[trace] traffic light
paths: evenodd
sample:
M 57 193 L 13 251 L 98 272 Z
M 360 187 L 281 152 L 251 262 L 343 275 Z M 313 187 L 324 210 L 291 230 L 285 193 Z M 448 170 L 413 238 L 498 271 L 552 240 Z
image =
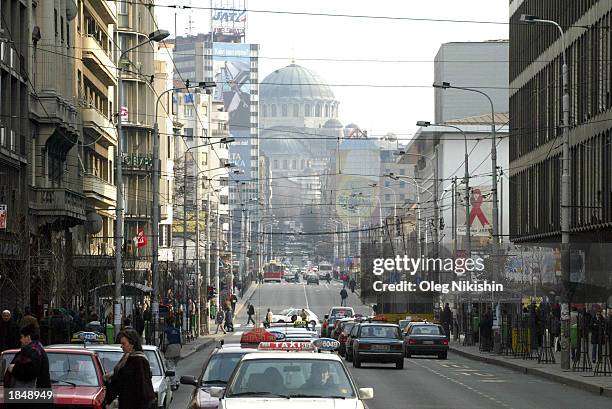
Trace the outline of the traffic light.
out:
M 207 298 L 209 301 L 214 298 L 215 298 L 216 294 L 215 288 L 211 286 L 208 286 L 207 289 Z

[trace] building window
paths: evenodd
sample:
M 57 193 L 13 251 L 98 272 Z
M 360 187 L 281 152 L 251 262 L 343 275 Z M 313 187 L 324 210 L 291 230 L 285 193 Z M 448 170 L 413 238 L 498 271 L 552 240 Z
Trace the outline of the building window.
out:
M 311 108 L 309 104 L 305 104 L 305 117 L 310 117 L 311 115 Z
M 405 170 L 406 169 L 403 168 L 399 169 L 400 176 L 401 175 L 405 175 Z
M 128 13 L 128 2 L 124 1 L 120 1 L 122 2 L 119 2 L 119 14 L 123 15 L 127 15 Z
M 329 105 L 325 105 L 325 117 L 329 117 Z
M 262 105 L 262 115 L 263 117 L 267 117 L 267 107 L 266 105 Z
M 406 196 L 403 192 L 402 194 L 401 192 L 400 197 L 401 200 L 405 200 Z
M 188 118 L 192 117 L 193 115 L 193 108 L 188 106 L 185 106 L 184 109 L 184 116 Z
M 295 160 L 292 160 L 292 169 L 295 170 L 297 169 L 297 160 L 293 159 Z
M 299 104 L 294 104 L 293 107 L 293 117 L 298 117 L 299 115 Z
M 318 103 L 315 107 L 315 117 L 321 117 L 321 107 Z
M 188 138 L 193 138 L 193 128 L 184 128 L 184 136 Z
M 389 194 L 385 194 L 385 201 L 387 202 L 391 200 L 391 195 Z
M 271 106 L 271 117 L 276 117 L 277 115 L 277 111 L 276 106 L 277 105 L 273 104 Z
M 273 162 L 273 169 L 278 169 L 279 167 L 279 161 L 275 159 Z
M 390 187 L 390 182 L 389 181 L 385 181 L 384 184 L 385 187 Z
M 283 117 L 287 117 L 288 115 L 288 109 L 287 104 L 282 104 L 282 115 Z
M 405 188 L 406 184 L 404 181 L 400 181 L 399 186 L 401 188 Z
M 300 169 L 304 169 L 305 167 L 305 161 L 303 158 L 301 161 L 301 165 Z
M 289 160 L 285 159 L 283 161 L 283 169 L 286 170 L 288 169 L 288 161 Z

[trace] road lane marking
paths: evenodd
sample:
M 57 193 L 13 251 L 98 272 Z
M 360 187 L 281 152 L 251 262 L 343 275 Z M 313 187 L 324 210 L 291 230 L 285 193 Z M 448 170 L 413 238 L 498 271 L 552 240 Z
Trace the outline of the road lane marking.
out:
M 303 288 L 304 292 L 305 299 L 306 303 L 306 309 L 310 309 L 309 307 L 307 294 L 305 285 Z
M 236 336 L 240 336 L 245 332 L 241 331 L 237 331 L 239 332 L 235 332 L 232 334 Z

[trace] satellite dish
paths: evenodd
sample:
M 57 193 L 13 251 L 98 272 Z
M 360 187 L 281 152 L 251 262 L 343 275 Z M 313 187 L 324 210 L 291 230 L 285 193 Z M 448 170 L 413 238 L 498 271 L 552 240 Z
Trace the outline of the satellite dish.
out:
M 88 234 L 95 234 L 99 233 L 102 229 L 103 225 L 103 221 L 101 216 L 95 212 L 91 212 L 86 215 L 85 229 Z

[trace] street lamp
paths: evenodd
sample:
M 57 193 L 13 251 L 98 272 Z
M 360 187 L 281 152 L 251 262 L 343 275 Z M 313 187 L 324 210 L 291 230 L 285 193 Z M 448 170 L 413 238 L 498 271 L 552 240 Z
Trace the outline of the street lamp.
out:
M 542 19 L 533 15 L 522 14 L 519 21 L 529 24 L 535 24 L 539 23 L 552 25 L 557 28 L 560 34 L 563 60 L 562 69 L 562 85 L 563 89 L 562 106 L 563 120 L 562 163 L 561 186 L 561 216 L 560 220 L 561 226 L 561 266 L 563 287 L 561 304 L 562 344 L 561 365 L 562 369 L 570 369 L 570 355 L 569 322 L 570 318 L 569 305 L 569 292 L 567 286 L 570 276 L 570 216 L 569 212 L 570 208 L 570 172 L 569 129 L 570 125 L 568 71 L 564 32 L 561 26 L 555 21 Z
M 115 332 L 117 333 L 121 328 L 122 319 L 121 312 L 122 265 L 123 229 L 123 202 L 122 151 L 122 118 L 123 112 L 122 108 L 123 88 L 123 83 L 121 73 L 121 62 L 128 52 L 147 44 L 161 41 L 171 34 L 166 30 L 157 30 L 149 34 L 147 40 L 141 42 L 132 47 L 121 52 L 117 66 L 117 71 L 118 83 L 117 96 L 119 108 L 119 114 L 117 118 L 117 150 L 115 163 L 116 163 L 116 215 L 115 238 L 115 281 L 114 318 Z
M 378 183 L 371 183 L 367 186 L 374 188 L 378 187 L 390 190 L 393 194 L 394 202 L 394 222 L 397 218 L 397 195 L 395 191 L 391 187 L 383 186 L 379 186 Z
M 465 193 L 466 211 L 465 215 L 466 219 L 466 256 L 467 258 L 471 257 L 471 226 L 469 221 L 470 219 L 470 200 L 468 158 L 469 160 L 468 148 L 467 135 L 460 127 L 446 124 L 432 124 L 428 121 L 417 121 L 416 125 L 422 127 L 437 126 L 455 129 L 459 131 L 463 135 L 464 141 L 464 173 Z
M 160 200 L 160 164 L 159 155 L 160 151 L 159 138 L 158 110 L 161 99 L 168 93 L 185 89 L 189 89 L 191 87 L 187 79 L 184 87 L 177 87 L 168 89 L 164 91 L 158 96 L 155 107 L 155 121 L 153 129 L 153 173 L 152 188 L 153 192 L 152 227 L 152 235 L 153 239 L 152 248 L 152 271 L 153 281 L 152 308 L 154 323 L 154 333 L 158 323 L 159 297 L 159 230 L 160 216 L 159 212 Z M 214 88 L 216 83 L 204 82 L 199 82 L 197 86 L 203 89 Z M 149 36 L 151 37 L 158 38 L 162 35 L 156 31 Z M 184 163 L 185 170 L 186 175 L 186 163 Z M 199 305 L 199 295 L 198 297 L 198 307 Z

